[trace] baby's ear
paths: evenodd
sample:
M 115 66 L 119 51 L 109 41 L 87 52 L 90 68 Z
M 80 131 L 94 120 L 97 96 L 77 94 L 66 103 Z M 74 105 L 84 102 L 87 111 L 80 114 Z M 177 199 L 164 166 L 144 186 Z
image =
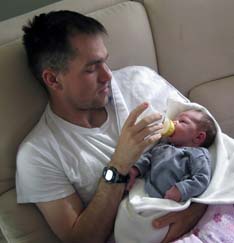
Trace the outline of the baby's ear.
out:
M 199 131 L 194 141 L 198 146 L 199 146 L 204 143 L 204 142 L 206 138 L 206 132 L 202 131 Z

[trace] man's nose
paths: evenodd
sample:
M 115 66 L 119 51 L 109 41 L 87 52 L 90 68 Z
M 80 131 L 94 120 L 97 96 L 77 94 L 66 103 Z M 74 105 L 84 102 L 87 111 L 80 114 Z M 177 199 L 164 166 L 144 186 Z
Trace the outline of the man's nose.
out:
M 111 71 L 106 63 L 103 63 L 101 67 L 101 69 L 99 73 L 99 81 L 102 82 L 107 82 L 111 80 L 112 76 L 112 75 Z

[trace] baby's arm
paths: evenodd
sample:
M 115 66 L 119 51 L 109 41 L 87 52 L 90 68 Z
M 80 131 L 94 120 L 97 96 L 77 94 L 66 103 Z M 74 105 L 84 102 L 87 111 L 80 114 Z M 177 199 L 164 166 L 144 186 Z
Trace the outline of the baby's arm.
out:
M 140 176 L 144 176 L 145 172 L 149 170 L 150 166 L 150 159 L 152 155 L 151 156 L 151 152 L 147 152 L 143 154 L 142 154 L 140 158 L 130 170 L 129 172 L 129 176 L 130 178 L 128 183 L 126 187 L 126 191 L 130 191 L 133 186 L 135 183 L 135 181 L 136 177 Z
M 204 192 L 208 186 L 211 178 L 211 164 L 210 157 L 207 150 L 203 148 L 200 151 L 196 156 L 191 156 L 189 164 L 190 170 L 190 176 L 186 179 L 182 181 L 175 184 L 176 188 L 177 187 L 181 194 L 181 201 L 185 201 L 192 197 L 198 196 Z M 202 153 L 200 152 L 203 151 Z
M 135 183 L 135 181 L 136 177 L 140 175 L 140 173 L 137 167 L 134 166 L 130 169 L 129 174 L 129 181 L 126 187 L 126 191 L 130 191 Z

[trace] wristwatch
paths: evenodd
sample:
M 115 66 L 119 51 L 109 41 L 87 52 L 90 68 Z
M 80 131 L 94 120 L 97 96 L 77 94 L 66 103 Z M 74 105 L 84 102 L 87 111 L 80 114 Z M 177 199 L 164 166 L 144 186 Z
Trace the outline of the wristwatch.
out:
M 104 180 L 108 183 L 127 183 L 129 179 L 129 175 L 124 175 L 120 174 L 116 168 L 112 166 L 108 166 L 110 167 L 104 167 L 102 177 L 103 175 Z

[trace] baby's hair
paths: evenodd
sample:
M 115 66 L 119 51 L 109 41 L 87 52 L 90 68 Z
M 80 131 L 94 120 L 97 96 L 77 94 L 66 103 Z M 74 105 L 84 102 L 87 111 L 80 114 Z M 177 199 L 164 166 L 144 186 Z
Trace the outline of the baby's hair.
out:
M 200 109 L 194 111 L 201 113 L 202 114 L 202 118 L 199 120 L 197 125 L 199 129 L 206 132 L 206 137 L 205 141 L 200 145 L 207 148 L 213 143 L 216 136 L 217 130 L 214 120 L 210 117 L 207 113 Z

